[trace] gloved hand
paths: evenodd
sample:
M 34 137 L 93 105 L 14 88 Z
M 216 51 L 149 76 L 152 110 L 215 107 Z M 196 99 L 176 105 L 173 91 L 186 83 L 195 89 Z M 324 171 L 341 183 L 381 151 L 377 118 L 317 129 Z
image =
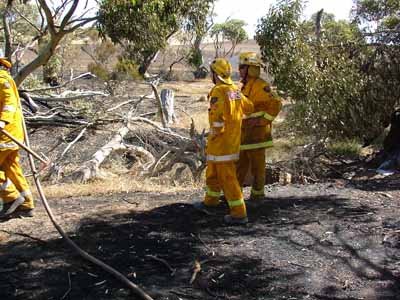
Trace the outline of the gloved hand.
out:
M 5 122 L 0 120 L 0 128 L 3 129 L 4 129 L 4 128 L 6 124 Z

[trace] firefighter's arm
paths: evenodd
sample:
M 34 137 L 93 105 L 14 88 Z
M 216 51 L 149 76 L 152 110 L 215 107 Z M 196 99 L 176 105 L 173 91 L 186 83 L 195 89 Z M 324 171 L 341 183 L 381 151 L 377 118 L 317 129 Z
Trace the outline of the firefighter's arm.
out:
M 266 85 L 263 89 L 263 91 L 266 95 L 268 100 L 266 104 L 266 110 L 265 108 L 266 113 L 264 116 L 264 118 L 271 122 L 276 118 L 280 111 L 282 106 L 282 101 L 280 97 L 276 91 L 272 89 L 269 85 Z
M 254 105 L 246 96 L 241 93 L 242 101 L 241 99 L 243 114 L 247 116 L 252 114 L 254 111 Z
M 11 85 L 8 80 L 4 78 L 0 78 L 0 121 L 2 121 L 7 124 L 13 122 L 15 113 L 18 108 L 17 107 L 16 95 L 15 95 Z
M 210 117 L 211 115 L 210 122 L 210 134 L 214 136 L 216 136 L 220 134 L 224 131 L 224 99 L 219 93 L 215 92 L 211 94 L 210 99 Z

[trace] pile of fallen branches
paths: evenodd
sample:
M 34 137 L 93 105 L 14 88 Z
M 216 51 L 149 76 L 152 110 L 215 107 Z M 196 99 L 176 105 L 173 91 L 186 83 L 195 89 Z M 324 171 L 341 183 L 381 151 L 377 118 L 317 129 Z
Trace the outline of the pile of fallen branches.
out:
M 149 94 L 134 96 L 125 101 L 111 101 L 113 106 L 100 105 L 111 96 L 101 91 L 64 90 L 65 86 L 75 80 L 91 76 L 91 74 L 83 74 L 60 86 L 25 91 L 38 106 L 38 111 L 24 110 L 26 121 L 31 129 L 39 131 L 43 128 L 64 127 L 71 131 L 62 138 L 59 138 L 58 142 L 52 147 L 51 151 L 64 145 L 66 141 L 65 136 L 69 137 L 68 142 L 64 149 L 58 151 L 56 157 L 51 157 L 53 163 L 43 176 L 43 180 L 85 182 L 92 179 L 105 177 L 106 173 L 101 170 L 101 166 L 112 154 L 122 157 L 133 157 L 135 174 L 141 176 L 158 176 L 171 170 L 177 164 L 186 166 L 192 174 L 194 180 L 199 180 L 206 164 L 204 151 L 205 145 L 205 132 L 197 133 L 193 119 L 189 130 L 176 130 L 169 128 L 165 120 L 164 111 L 157 89 L 158 82 L 149 83 Z M 91 154 L 89 159 L 82 163 L 73 171 L 66 175 L 65 166 L 71 164 L 67 154 L 81 143 L 80 149 L 84 149 L 83 141 L 87 140 L 88 130 L 93 134 L 105 129 L 115 128 L 113 135 Z M 154 111 L 139 112 L 139 105 L 146 101 L 151 101 L 150 107 L 154 107 Z M 180 168 L 175 175 L 179 176 Z

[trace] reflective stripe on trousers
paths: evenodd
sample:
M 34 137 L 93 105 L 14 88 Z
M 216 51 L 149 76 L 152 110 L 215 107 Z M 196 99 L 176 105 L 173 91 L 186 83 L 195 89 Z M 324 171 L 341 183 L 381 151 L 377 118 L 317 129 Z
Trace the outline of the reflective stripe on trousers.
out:
M 268 141 L 260 143 L 250 144 L 241 145 L 240 148 L 240 150 L 249 150 L 263 148 L 273 147 L 273 141 L 271 140 Z
M 214 122 L 213 121 L 212 126 L 215 127 L 219 128 L 224 126 L 224 122 Z
M 244 205 L 244 200 L 242 199 L 238 199 L 240 200 L 229 200 L 227 201 L 230 208 L 232 208 L 238 206 Z
M 239 158 L 239 153 L 234 153 L 236 154 L 224 155 L 219 155 L 221 156 L 213 155 L 207 155 L 207 160 L 209 161 L 220 162 L 229 161 L 238 160 Z
M 206 194 L 211 197 L 220 197 L 221 193 L 220 191 L 218 192 L 213 191 L 208 187 L 206 187 Z
M 264 189 L 258 190 L 257 190 L 253 188 L 251 190 L 251 194 L 256 196 L 263 195 L 264 195 Z
M 9 105 L 5 105 L 3 108 L 3 112 L 15 112 L 16 110 L 15 106 Z
M 9 179 L 5 179 L 7 180 L 0 186 L 0 191 L 4 191 L 5 190 L 11 185 L 11 181 Z
M 272 122 L 275 118 L 275 117 L 271 115 L 264 111 L 259 111 L 261 112 L 252 113 L 251 115 L 247 116 L 243 116 L 243 119 L 248 119 L 253 118 L 262 117 Z
M 1 143 L 0 145 L 0 149 L 10 149 L 17 148 L 18 146 L 18 145 L 12 142 L 13 143 Z

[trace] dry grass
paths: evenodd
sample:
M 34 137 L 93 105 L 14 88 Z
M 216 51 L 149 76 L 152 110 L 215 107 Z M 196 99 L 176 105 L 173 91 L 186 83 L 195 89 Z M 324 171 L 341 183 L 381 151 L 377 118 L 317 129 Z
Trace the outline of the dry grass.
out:
M 186 182 L 183 184 L 167 182 L 162 178 L 146 179 L 138 179 L 125 175 L 102 180 L 91 181 L 91 182 L 85 184 L 77 183 L 72 183 L 49 185 L 43 187 L 46 196 L 50 199 L 72 197 L 95 196 L 103 196 L 115 193 L 145 192 L 154 193 L 169 193 L 187 191 L 200 188 L 203 184 L 199 183 L 190 183 Z

